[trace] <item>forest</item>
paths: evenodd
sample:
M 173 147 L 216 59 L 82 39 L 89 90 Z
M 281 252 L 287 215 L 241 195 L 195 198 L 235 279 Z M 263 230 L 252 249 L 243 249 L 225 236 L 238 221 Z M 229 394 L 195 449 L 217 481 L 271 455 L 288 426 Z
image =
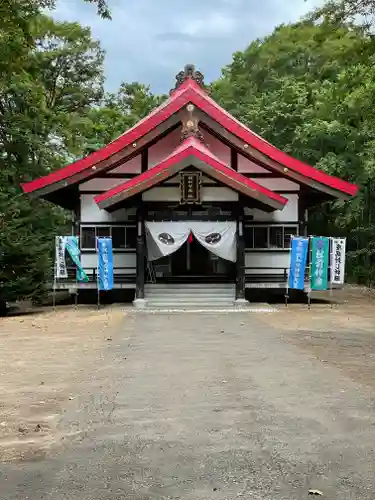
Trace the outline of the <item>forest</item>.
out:
M 123 82 L 116 93 L 105 92 L 103 63 L 105 55 L 99 43 L 93 39 L 89 29 L 77 23 L 58 22 L 45 13 L 55 5 L 49 0 L 3 0 L 0 5 L 0 301 L 32 298 L 35 302 L 42 298 L 53 267 L 53 237 L 71 230 L 71 214 L 44 201 L 32 200 L 22 194 L 20 184 L 47 173 L 81 157 L 111 141 L 146 115 L 166 97 L 152 94 L 149 87 L 141 82 Z M 235 116 L 273 144 L 296 157 L 328 172 L 360 184 L 360 195 L 347 203 L 329 203 L 317 208 L 311 216 L 311 234 L 345 236 L 348 240 L 348 281 L 372 286 L 375 282 L 375 136 L 375 42 L 373 37 L 375 0 L 332 0 L 294 24 L 279 26 L 265 38 L 250 41 L 245 51 L 234 53 L 231 63 L 222 69 L 221 77 L 209 85 L 212 97 Z M 100 16 L 111 22 L 110 6 L 103 0 L 87 0 L 95 5 Z

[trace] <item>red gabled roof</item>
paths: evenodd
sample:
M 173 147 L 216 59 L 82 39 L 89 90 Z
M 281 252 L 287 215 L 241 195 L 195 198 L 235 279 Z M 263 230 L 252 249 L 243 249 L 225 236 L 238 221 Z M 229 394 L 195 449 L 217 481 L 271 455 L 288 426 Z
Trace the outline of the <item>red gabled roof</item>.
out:
M 108 145 L 101 149 L 78 161 L 48 175 L 22 185 L 25 192 L 29 193 L 63 180 L 91 168 L 96 164 L 108 158 L 139 139 L 190 102 L 194 104 L 201 110 L 230 132 L 252 147 L 290 170 L 347 195 L 354 196 L 358 191 L 358 186 L 329 175 L 298 160 L 281 151 L 263 139 L 233 117 L 222 108 L 192 79 L 187 79 L 166 101 L 149 115 Z
M 93 198 L 100 208 L 107 208 L 120 202 L 121 201 L 144 191 L 176 174 L 176 173 L 190 165 L 194 166 L 233 189 L 259 201 L 275 209 L 282 209 L 289 200 L 272 191 L 262 186 L 232 169 L 219 160 L 210 150 L 194 137 L 191 137 L 187 139 L 159 164 L 134 178 L 123 183 Z

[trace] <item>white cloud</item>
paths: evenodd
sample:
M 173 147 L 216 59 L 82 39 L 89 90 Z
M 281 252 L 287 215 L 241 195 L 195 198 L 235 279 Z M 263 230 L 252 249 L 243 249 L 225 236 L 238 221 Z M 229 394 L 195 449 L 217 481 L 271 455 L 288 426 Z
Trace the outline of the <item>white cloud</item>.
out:
M 233 33 L 237 23 L 235 19 L 222 12 L 215 12 L 207 19 L 198 18 L 190 20 L 188 18 L 184 23 L 181 29 L 181 32 L 193 37 L 203 37 L 208 38 L 215 37 L 215 38 L 229 35 Z
M 56 18 L 79 22 L 91 27 L 94 38 L 99 40 L 106 51 L 105 70 L 108 90 L 116 90 L 122 81 L 139 81 L 150 85 L 155 92 L 167 92 L 174 83 L 174 75 L 187 63 L 194 63 L 205 75 L 207 81 L 217 78 L 222 67 L 230 62 L 233 51 L 242 50 L 253 40 L 268 34 L 279 24 L 297 20 L 301 16 L 322 0 L 256 0 L 193 0 L 177 3 L 173 0 L 137 0 L 109 0 L 113 21 L 102 20 L 96 13 L 95 6 L 79 0 L 58 0 L 57 9 L 53 14 Z

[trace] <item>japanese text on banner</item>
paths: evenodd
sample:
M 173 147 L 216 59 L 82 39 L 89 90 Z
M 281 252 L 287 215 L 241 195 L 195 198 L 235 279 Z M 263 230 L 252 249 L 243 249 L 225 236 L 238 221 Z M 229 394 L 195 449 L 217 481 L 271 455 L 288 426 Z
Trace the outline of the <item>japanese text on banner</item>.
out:
M 59 279 L 60 278 L 67 278 L 68 276 L 67 271 L 65 254 L 66 246 L 66 238 L 62 236 L 56 236 L 55 239 L 55 278 Z
M 98 289 L 104 291 L 113 290 L 113 263 L 112 242 L 111 238 L 97 238 L 98 258 Z
M 76 266 L 76 275 L 77 281 L 82 282 L 88 282 L 89 279 L 81 264 L 80 255 L 79 241 L 77 236 L 65 236 L 66 244 L 66 248 L 72 260 Z
M 312 290 L 322 291 L 327 290 L 328 286 L 328 273 L 329 251 L 329 238 L 325 237 L 313 237 L 311 244 L 311 264 L 310 285 Z
M 292 289 L 296 289 L 303 290 L 305 282 L 305 272 L 307 260 L 308 244 L 308 238 L 298 237 L 293 237 L 291 241 L 291 253 L 289 275 L 288 286 Z
M 331 238 L 332 245 L 331 250 L 331 271 L 330 280 L 332 284 L 344 284 L 345 270 L 346 244 L 346 238 Z

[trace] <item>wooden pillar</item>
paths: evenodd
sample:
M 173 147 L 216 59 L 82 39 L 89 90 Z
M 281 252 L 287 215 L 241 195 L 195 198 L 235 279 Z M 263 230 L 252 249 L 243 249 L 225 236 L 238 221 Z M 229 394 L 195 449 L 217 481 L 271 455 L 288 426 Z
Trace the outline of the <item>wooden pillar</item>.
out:
M 236 273 L 236 301 L 245 301 L 245 252 L 244 229 L 244 213 L 241 205 L 238 215 L 237 220 L 237 250 Z
M 230 165 L 233 170 L 238 171 L 238 155 L 237 151 L 233 148 L 231 150 L 231 156 Z
M 143 204 L 140 201 L 137 211 L 136 221 L 137 225 L 136 255 L 136 285 L 135 300 L 140 299 L 143 301 L 145 297 L 144 291 L 145 279 L 145 256 L 146 258 L 145 249 L 144 218 Z

